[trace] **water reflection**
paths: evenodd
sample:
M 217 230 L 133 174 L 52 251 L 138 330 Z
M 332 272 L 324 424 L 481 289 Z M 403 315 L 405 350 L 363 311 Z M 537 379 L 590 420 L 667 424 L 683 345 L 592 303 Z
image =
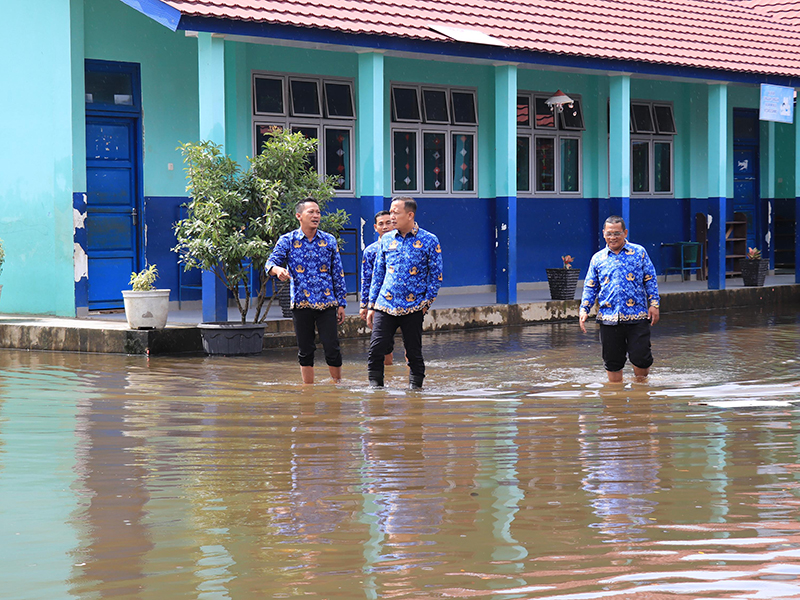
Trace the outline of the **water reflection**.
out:
M 298 386 L 293 351 L 270 351 L 257 358 L 234 359 L 113 357 L 0 351 L 0 501 L 5 589 L 15 598 L 359 598 L 773 598 L 800 597 L 798 425 L 800 327 L 796 316 L 730 312 L 667 316 L 653 334 L 657 364 L 647 384 L 604 385 L 596 336 L 582 336 L 574 323 L 437 335 L 425 341 L 429 362 L 428 388 L 422 393 L 400 389 L 408 377 L 402 364 L 387 368 L 388 390 L 373 391 L 364 384 L 365 343 L 348 342 L 343 385 Z

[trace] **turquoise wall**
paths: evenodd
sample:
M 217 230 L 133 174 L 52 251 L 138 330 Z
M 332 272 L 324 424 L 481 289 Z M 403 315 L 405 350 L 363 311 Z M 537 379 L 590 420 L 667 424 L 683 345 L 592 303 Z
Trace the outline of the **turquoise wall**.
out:
M 185 196 L 185 175 L 182 168 L 182 158 L 176 148 L 180 142 L 197 140 L 199 123 L 198 110 L 198 80 L 197 39 L 185 36 L 183 32 L 173 32 L 117 0 L 85 0 L 85 58 L 140 63 L 141 75 L 143 118 L 143 136 L 144 196 Z M 173 171 L 167 167 L 173 163 Z
M 73 184 L 73 99 L 71 25 L 71 5 L 69 0 L 46 0 L 33 6 L 25 0 L 11 0 L 3 3 L 4 32 L 0 39 L 0 55 L 3 60 L 0 112 L 3 116 L 0 150 L 0 236 L 4 241 L 6 260 L 0 280 L 3 287 L 0 310 L 7 313 L 74 315 L 73 226 L 72 194 Z

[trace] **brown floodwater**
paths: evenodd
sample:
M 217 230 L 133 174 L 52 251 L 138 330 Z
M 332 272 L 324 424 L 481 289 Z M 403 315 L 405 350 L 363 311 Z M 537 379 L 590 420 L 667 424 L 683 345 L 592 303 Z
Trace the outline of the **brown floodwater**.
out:
M 7 599 L 258 599 L 281 598 L 402 599 L 800 598 L 800 318 L 794 311 L 775 314 L 750 310 L 666 315 L 654 330 L 655 369 L 647 382 L 604 383 L 596 331 L 583 336 L 575 323 L 438 334 L 423 339 L 429 374 L 423 392 L 409 391 L 400 343 L 383 391 L 366 387 L 366 342 L 345 341 L 344 383 L 302 387 L 293 349 L 242 358 L 97 356 L 0 350 L 0 597 Z

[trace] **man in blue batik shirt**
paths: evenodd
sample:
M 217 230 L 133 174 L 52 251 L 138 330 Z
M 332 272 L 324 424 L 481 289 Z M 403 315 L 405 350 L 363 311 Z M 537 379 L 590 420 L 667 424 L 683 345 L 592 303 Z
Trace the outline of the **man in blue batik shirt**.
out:
M 421 389 L 425 375 L 425 366 L 422 351 L 422 329 L 424 316 L 435 299 L 442 282 L 442 264 L 441 247 L 435 235 L 420 228 L 415 221 L 417 202 L 411 198 L 401 196 L 392 202 L 390 212 L 396 229 L 381 238 L 372 277 L 367 316 L 367 325 L 372 328 L 368 365 L 368 377 L 371 386 L 382 387 L 384 383 L 384 358 L 399 326 L 402 332 L 407 362 L 410 369 L 409 383 L 412 389 Z
M 296 205 L 296 216 L 301 227 L 280 237 L 266 264 L 266 274 L 277 276 L 280 281 L 291 280 L 291 305 L 294 325 L 298 346 L 298 356 L 303 383 L 314 383 L 315 326 L 318 331 L 332 379 L 337 383 L 341 378 L 342 357 L 339 344 L 337 327 L 344 321 L 346 302 L 346 288 L 343 269 L 336 239 L 331 234 L 318 230 L 321 215 L 318 203 L 310 197 Z
M 379 236 L 379 240 L 372 243 L 364 249 L 362 259 L 360 301 L 360 308 L 359 315 L 361 319 L 366 321 L 369 299 L 369 295 L 372 279 L 372 275 L 381 237 L 386 233 L 394 229 L 394 225 L 389 211 L 384 210 L 377 212 L 374 218 L 374 228 Z M 394 362 L 392 354 L 393 348 L 393 343 L 390 349 L 385 356 L 384 365 L 390 365 Z
M 592 257 L 585 280 L 580 309 L 580 328 L 585 333 L 587 316 L 597 300 L 598 306 L 597 320 L 600 325 L 600 337 L 605 368 L 610 382 L 621 382 L 627 355 L 634 367 L 634 373 L 637 378 L 646 377 L 653 362 L 650 341 L 650 327 L 658 322 L 660 300 L 655 269 L 645 249 L 641 246 L 627 241 L 627 231 L 624 220 L 618 216 L 609 216 L 604 223 L 603 233 L 607 246 Z

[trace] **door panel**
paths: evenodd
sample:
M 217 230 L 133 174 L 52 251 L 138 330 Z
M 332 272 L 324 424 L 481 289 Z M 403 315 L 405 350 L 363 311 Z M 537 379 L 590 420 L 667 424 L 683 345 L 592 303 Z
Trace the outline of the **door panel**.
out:
M 122 308 L 122 290 L 127 289 L 131 272 L 137 270 L 138 260 L 137 210 L 138 206 L 138 180 L 137 145 L 135 141 L 136 119 L 125 117 L 107 117 L 87 115 L 87 234 L 89 306 L 90 310 Z
M 747 247 L 756 247 L 756 234 L 759 225 L 756 207 L 758 198 L 758 149 L 754 146 L 736 146 L 734 150 L 734 212 L 744 213 L 747 217 Z

